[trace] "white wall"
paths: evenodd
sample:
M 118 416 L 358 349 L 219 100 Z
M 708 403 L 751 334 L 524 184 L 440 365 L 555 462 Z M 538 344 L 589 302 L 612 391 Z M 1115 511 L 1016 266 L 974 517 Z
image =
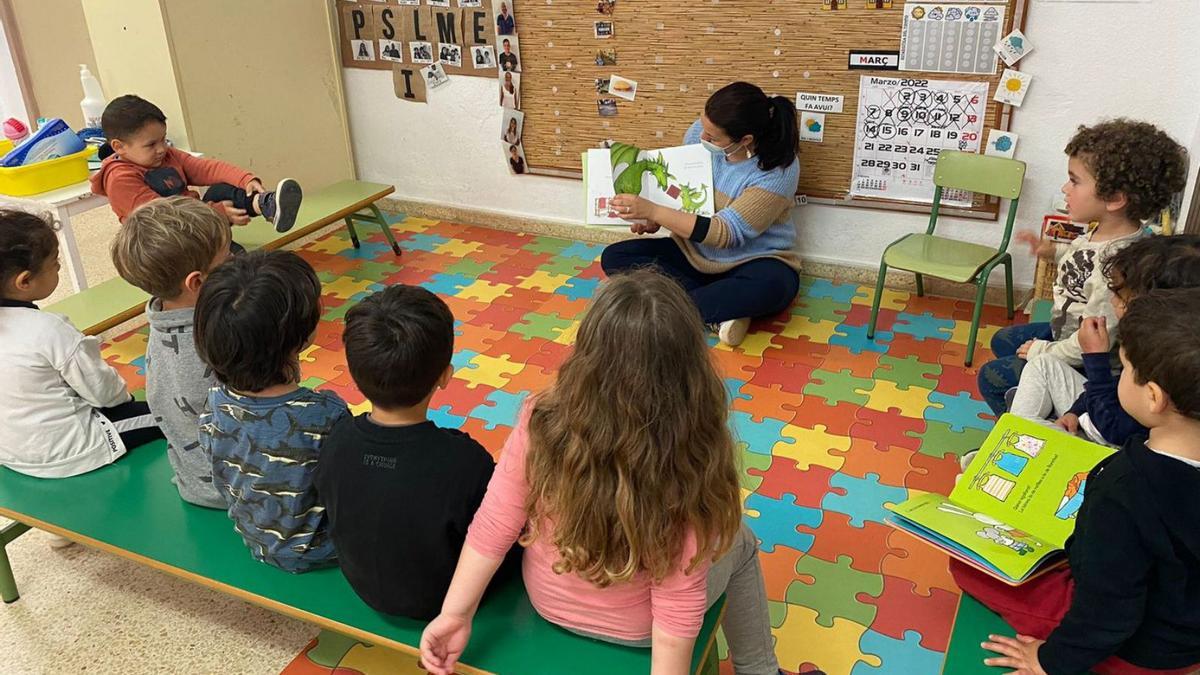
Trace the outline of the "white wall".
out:
M 0 118 L 5 119 L 12 117 L 28 122 L 29 118 L 29 112 L 26 108 L 19 82 L 15 63 L 9 44 L 4 26 L 0 22 Z
M 1195 46 L 1200 43 L 1200 7 L 1195 0 L 1152 0 L 1146 3 L 1088 3 L 1030 0 L 1025 32 L 1036 48 L 1020 65 L 1035 77 L 1024 106 L 1016 113 L 1012 130 L 1020 135 L 1016 156 L 1030 165 L 1017 224 L 1038 226 L 1065 178 L 1065 158 L 1061 151 L 1077 125 L 1119 115 L 1151 120 L 1190 148 L 1200 162 L 1200 89 L 1194 63 Z M 500 211 L 542 219 L 578 222 L 583 204 L 580 182 L 554 178 L 509 176 L 498 138 L 500 119 L 495 80 L 457 76 L 448 87 L 431 93 L 428 105 L 407 103 L 394 98 L 389 71 L 345 70 L 345 81 L 352 140 L 360 179 L 395 183 L 397 197 Z M 896 237 L 925 228 L 925 216 L 809 204 L 792 212 L 801 232 L 800 251 L 809 260 L 876 267 L 883 248 Z M 999 241 L 999 225 L 988 221 L 946 220 L 938 233 L 993 244 Z M 1014 246 L 1017 285 L 1032 285 L 1033 259 Z M 1002 275 L 994 274 L 993 283 L 1002 283 Z

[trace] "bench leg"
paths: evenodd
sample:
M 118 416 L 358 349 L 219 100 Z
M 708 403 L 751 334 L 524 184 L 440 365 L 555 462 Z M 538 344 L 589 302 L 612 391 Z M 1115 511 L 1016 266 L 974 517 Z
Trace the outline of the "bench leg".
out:
M 18 522 L 14 522 L 0 530 L 0 598 L 5 603 L 15 602 L 20 596 L 16 585 L 11 566 L 6 550 L 6 545 L 29 530 L 29 526 Z
M 356 249 L 360 248 L 360 243 L 355 229 L 353 223 L 352 216 L 348 216 L 344 219 L 353 247 Z
M 395 239 L 389 224 L 383 214 L 377 206 L 370 204 L 365 212 L 359 212 L 351 214 L 345 218 L 355 249 L 359 247 L 357 236 L 352 224 L 353 220 L 375 224 L 380 228 L 396 256 L 400 256 L 402 252 Z
M 381 211 L 374 203 L 368 207 L 372 214 L 372 219 L 380 228 L 396 256 L 401 256 L 401 250 L 397 243 L 391 230 L 389 224 Z

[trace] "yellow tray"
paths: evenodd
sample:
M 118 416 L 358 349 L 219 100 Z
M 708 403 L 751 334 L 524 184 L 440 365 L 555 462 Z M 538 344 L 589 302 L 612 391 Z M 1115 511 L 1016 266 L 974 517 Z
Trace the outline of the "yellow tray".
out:
M 0 194 L 15 196 L 26 196 L 49 191 L 87 180 L 89 175 L 87 158 L 95 152 L 95 148 L 89 147 L 77 153 L 20 167 L 0 167 Z

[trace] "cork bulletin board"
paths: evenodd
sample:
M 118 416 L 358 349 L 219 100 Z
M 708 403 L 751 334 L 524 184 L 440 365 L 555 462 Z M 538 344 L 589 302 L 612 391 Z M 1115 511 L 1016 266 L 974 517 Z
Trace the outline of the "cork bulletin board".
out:
M 579 177 L 581 153 L 609 138 L 647 148 L 679 145 L 688 126 L 699 117 L 708 95 L 735 79 L 755 83 L 769 93 L 795 99 L 798 91 L 843 97 L 842 112 L 825 112 L 822 142 L 801 142 L 799 193 L 814 201 L 864 207 L 927 211 L 929 205 L 850 195 L 861 76 L 987 83 L 983 137 L 989 129 L 1007 129 L 1012 107 L 991 100 L 1006 66 L 998 59 L 993 74 L 944 72 L 849 69 L 851 53 L 899 51 L 906 4 L 898 0 L 655 0 L 515 0 L 515 10 L 521 21 L 521 107 L 525 115 L 525 153 L 531 173 Z M 599 101 L 607 98 L 604 112 L 611 115 L 613 99 L 598 81 L 616 76 L 637 81 L 635 101 L 615 99 L 615 116 L 602 116 Z M 1023 25 L 1025 0 L 974 4 L 1004 12 L 999 36 Z M 958 213 L 994 219 L 1000 203 L 975 196 L 971 205 Z

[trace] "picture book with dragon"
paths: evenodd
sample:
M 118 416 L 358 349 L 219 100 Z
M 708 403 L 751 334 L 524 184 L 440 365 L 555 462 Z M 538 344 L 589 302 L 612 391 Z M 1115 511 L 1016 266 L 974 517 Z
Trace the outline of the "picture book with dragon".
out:
M 689 213 L 711 217 L 714 213 L 712 156 L 703 146 L 696 144 L 653 150 L 642 150 L 634 146 L 621 143 L 612 143 L 609 148 L 589 149 L 583 156 L 583 167 L 587 224 L 627 226 L 629 222 L 618 217 L 611 207 L 611 199 L 618 194 L 636 194 L 654 203 Z

